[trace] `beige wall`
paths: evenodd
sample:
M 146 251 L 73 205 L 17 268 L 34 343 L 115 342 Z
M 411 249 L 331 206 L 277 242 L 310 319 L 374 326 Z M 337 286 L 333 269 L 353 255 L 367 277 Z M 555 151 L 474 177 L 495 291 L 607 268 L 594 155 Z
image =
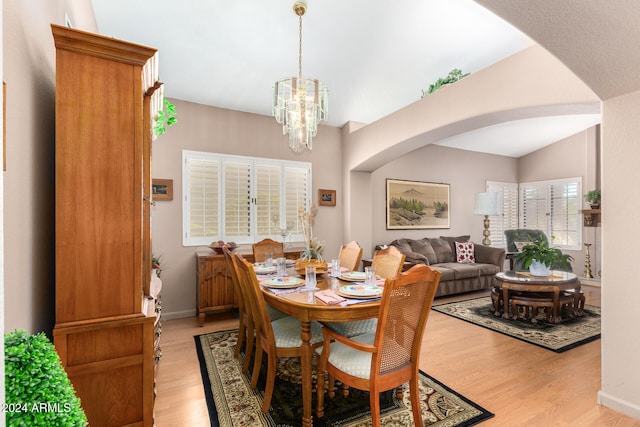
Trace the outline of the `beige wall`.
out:
M 174 184 L 174 201 L 158 201 L 152 209 L 152 246 L 155 255 L 162 255 L 166 270 L 162 272 L 163 290 L 163 314 L 167 318 L 191 316 L 195 314 L 196 302 L 196 267 L 195 254 L 197 250 L 211 251 L 205 247 L 182 247 L 182 175 L 181 160 L 182 150 L 189 150 L 312 162 L 312 189 L 313 203 L 317 204 L 317 189 L 337 189 L 337 200 L 336 207 L 319 206 L 314 228 L 315 235 L 325 243 L 324 257 L 335 257 L 342 242 L 342 209 L 344 196 L 341 191 L 341 129 L 322 125 L 313 143 L 313 151 L 295 155 L 288 147 L 288 136 L 283 135 L 281 126 L 271 117 L 222 109 L 178 100 L 173 100 L 176 106 L 178 122 L 153 143 L 152 164 L 152 174 L 153 178 L 172 179 Z M 240 250 L 251 250 L 246 246 Z
M 483 217 L 474 215 L 473 212 L 476 193 L 485 191 L 486 180 L 509 182 L 517 182 L 517 159 L 509 157 L 492 155 L 444 147 L 429 145 L 390 162 L 378 169 L 372 174 L 373 220 L 373 244 L 388 243 L 395 239 L 403 237 L 414 238 L 446 236 L 471 235 L 472 240 L 478 242 L 482 241 Z M 450 229 L 408 230 L 386 230 L 385 200 L 386 178 L 443 183 L 450 185 Z
M 602 330 L 602 385 L 598 400 L 607 406 L 640 419 L 640 371 L 637 367 L 640 356 L 640 334 L 636 333 L 637 317 L 637 303 L 640 299 L 640 287 L 635 277 L 634 267 L 638 262 L 640 251 L 636 245 L 627 243 L 634 241 L 637 236 L 640 201 L 632 189 L 640 186 L 640 174 L 638 170 L 638 160 L 640 156 L 640 145 L 637 140 L 640 133 L 640 92 L 635 92 L 605 101 L 603 109 L 602 142 L 602 213 L 603 217 L 602 248 L 603 281 L 602 296 L 603 311 Z
M 32 332 L 45 331 L 50 334 L 54 321 L 54 155 L 55 109 L 55 50 L 50 27 L 51 23 L 64 24 L 64 14 L 67 13 L 76 27 L 95 31 L 95 23 L 90 0 L 64 1 L 34 1 L 6 0 L 3 5 L 3 79 L 7 84 L 7 106 L 6 110 L 7 130 L 7 169 L 4 173 L 3 194 L 4 214 L 4 241 L 8 242 L 4 260 L 5 330 L 22 328 Z

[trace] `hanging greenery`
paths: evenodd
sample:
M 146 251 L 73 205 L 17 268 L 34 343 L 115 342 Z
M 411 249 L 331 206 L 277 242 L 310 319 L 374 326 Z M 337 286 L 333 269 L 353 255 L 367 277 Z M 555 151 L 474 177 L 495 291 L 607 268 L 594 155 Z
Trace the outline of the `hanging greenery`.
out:
M 167 98 L 163 98 L 163 109 L 159 110 L 157 118 L 155 125 L 153 129 L 154 135 L 158 136 L 162 135 L 166 132 L 166 128 L 173 126 L 177 122 L 176 115 L 176 110 L 175 105 L 168 101 Z
M 422 98 L 438 90 L 444 85 L 453 83 L 469 75 L 471 73 L 464 73 L 459 69 L 453 69 L 446 77 L 442 77 L 437 79 L 434 83 L 430 85 L 426 91 L 422 89 Z

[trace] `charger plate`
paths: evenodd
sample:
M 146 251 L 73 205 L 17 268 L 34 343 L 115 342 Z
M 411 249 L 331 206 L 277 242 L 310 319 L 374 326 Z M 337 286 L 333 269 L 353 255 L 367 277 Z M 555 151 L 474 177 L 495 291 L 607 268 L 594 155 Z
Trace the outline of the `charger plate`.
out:
M 292 288 L 303 286 L 305 282 L 303 279 L 296 277 L 273 277 L 262 281 L 261 284 L 266 287 L 283 289 Z
M 380 297 L 383 292 L 383 288 L 376 286 L 350 285 L 339 287 L 337 292 L 340 296 L 351 298 L 373 298 Z
M 348 272 L 343 272 L 341 273 L 339 278 L 346 281 L 358 282 L 366 280 L 365 279 L 365 274 L 364 272 L 354 271 L 346 271 Z

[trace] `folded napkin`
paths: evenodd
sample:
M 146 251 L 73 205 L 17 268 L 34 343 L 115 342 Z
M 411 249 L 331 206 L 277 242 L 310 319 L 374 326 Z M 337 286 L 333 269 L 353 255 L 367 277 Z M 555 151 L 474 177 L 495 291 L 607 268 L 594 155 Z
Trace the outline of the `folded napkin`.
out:
M 328 289 L 325 290 L 319 291 L 315 293 L 315 297 L 319 299 L 325 303 L 329 305 L 333 305 L 342 303 L 347 300 L 337 294 L 332 290 Z

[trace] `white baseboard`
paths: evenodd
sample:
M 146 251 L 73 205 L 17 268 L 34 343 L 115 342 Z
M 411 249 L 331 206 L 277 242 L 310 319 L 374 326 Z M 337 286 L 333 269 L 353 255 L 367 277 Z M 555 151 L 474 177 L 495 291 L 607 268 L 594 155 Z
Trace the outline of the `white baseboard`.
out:
M 630 402 L 620 399 L 605 392 L 601 390 L 598 393 L 597 400 L 598 404 L 609 408 L 635 419 L 640 419 L 640 407 Z
M 172 320 L 190 317 L 194 317 L 197 316 L 196 310 L 194 309 L 192 310 L 188 310 L 173 312 L 167 312 L 163 311 L 162 314 L 162 320 Z

